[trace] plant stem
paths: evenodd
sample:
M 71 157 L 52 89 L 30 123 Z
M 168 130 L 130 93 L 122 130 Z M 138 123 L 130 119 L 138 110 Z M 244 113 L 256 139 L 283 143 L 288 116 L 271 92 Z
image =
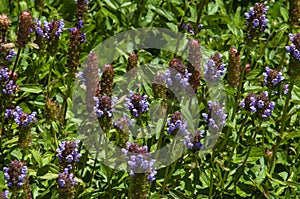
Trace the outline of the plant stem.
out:
M 226 168 L 228 168 L 231 164 L 233 157 L 234 152 L 238 144 L 237 144 L 239 139 L 243 133 L 248 127 L 247 125 L 244 131 L 245 124 L 249 121 L 248 120 L 249 114 L 247 114 L 245 119 L 241 126 L 234 143 L 234 146 L 230 153 L 229 158 L 230 158 L 226 165 Z M 225 171 L 223 179 L 222 177 L 221 186 L 219 187 L 223 188 L 225 181 L 227 178 L 229 173 L 230 172 L 226 171 Z
M 250 51 L 251 50 L 247 50 L 245 60 L 243 65 L 242 66 L 241 74 L 236 98 L 232 113 L 230 120 L 232 122 L 234 121 L 237 109 L 239 104 L 239 100 L 241 96 L 241 92 L 243 87 L 243 81 L 245 73 L 245 65 L 247 62 L 249 57 Z M 229 135 L 229 132 L 233 129 L 230 127 L 228 127 L 226 132 L 224 140 L 221 145 L 220 148 L 218 148 L 217 154 L 223 149 L 228 139 Z
M 199 27 L 198 26 L 200 22 L 201 14 L 202 16 L 203 9 L 206 3 L 206 0 L 202 0 L 202 3 L 201 1 L 200 7 L 197 14 L 197 18 L 195 26 L 195 33 L 194 31 L 195 35 L 197 35 L 199 31 Z
M 214 166 L 213 166 L 215 155 L 215 150 L 213 149 L 211 160 L 211 165 L 210 180 L 209 195 L 209 199 L 213 198 L 212 197 L 213 187 L 213 178 Z
M 289 104 L 289 100 L 290 102 L 292 92 L 294 85 L 294 81 L 292 80 L 289 87 L 289 91 L 286 98 L 282 115 L 281 123 L 280 134 L 277 138 L 276 140 L 276 144 L 274 148 L 273 154 L 271 160 L 269 171 L 270 175 L 273 173 L 274 168 L 275 164 L 275 160 L 277 152 L 279 148 L 279 146 L 283 138 L 283 137 L 285 126 L 287 119 L 287 111 Z
M 19 46 L 16 58 L 13 68 L 12 72 L 9 79 L 11 80 L 13 77 L 13 75 L 15 71 L 19 61 L 20 55 L 22 48 L 23 47 Z

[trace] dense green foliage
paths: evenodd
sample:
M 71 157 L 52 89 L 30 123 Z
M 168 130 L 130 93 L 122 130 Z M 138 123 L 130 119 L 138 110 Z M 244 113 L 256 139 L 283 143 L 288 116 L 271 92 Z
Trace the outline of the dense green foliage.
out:
M 124 31 L 147 27 L 160 27 L 185 34 L 187 38 L 199 40 L 201 47 L 203 68 L 214 53 L 220 53 L 227 72 L 221 78 L 226 96 L 226 108 L 227 120 L 215 146 L 211 149 L 199 151 L 186 150 L 175 162 L 157 170 L 156 178 L 152 183 L 144 182 L 149 198 L 297 198 L 300 194 L 300 77 L 300 63 L 287 53 L 286 47 L 292 43 L 288 33 L 299 34 L 300 6 L 299 0 L 268 0 L 263 6 L 269 6 L 266 16 L 268 20 L 266 29 L 249 40 L 245 14 L 258 2 L 239 0 L 203 0 L 199 1 L 185 0 L 160 1 L 156 0 L 99 0 L 89 2 L 87 12 L 83 12 L 83 17 L 79 16 L 77 4 L 84 1 L 64 0 L 19 0 L 15 1 L 0 0 L 0 14 L 6 14 L 11 20 L 4 37 L 0 36 L 0 67 L 14 71 L 17 75 L 8 74 L 18 87 L 13 95 L 0 94 L 0 191 L 9 190 L 8 180 L 5 180 L 5 168 L 16 159 L 26 164 L 28 169 L 24 187 L 19 191 L 10 190 L 9 198 L 35 198 L 39 199 L 58 198 L 73 198 L 68 195 L 63 195 L 59 186 L 58 177 L 65 167 L 57 158 L 59 144 L 65 141 L 82 140 L 77 147 L 81 155 L 78 162 L 74 163 L 72 169 L 76 183 L 75 188 L 70 191 L 75 198 L 128 198 L 137 181 L 127 172 L 111 168 L 103 164 L 90 153 L 83 140 L 83 136 L 78 134 L 78 118 L 74 117 L 72 93 L 75 80 L 82 68 L 75 65 L 84 63 L 90 53 L 98 44 L 115 35 Z M 63 19 L 65 25 L 59 39 L 50 44 L 46 39 L 40 41 L 35 31 L 36 22 L 32 19 L 30 36 L 24 39 L 25 45 L 20 41 L 20 16 L 23 11 L 28 11 L 33 19 L 38 18 L 43 22 Z M 138 54 L 138 65 L 153 63 L 168 67 L 171 60 L 176 57 L 173 53 L 157 49 L 145 49 L 134 52 L 125 52 L 112 63 L 114 70 L 114 82 L 122 82 L 128 63 L 128 53 Z M 273 101 L 275 106 L 271 116 L 264 120 L 258 112 L 254 113 L 239 105 L 252 93 L 258 96 L 266 90 L 270 94 L 264 103 Z M 173 137 L 167 133 L 168 125 L 165 119 L 152 129 L 160 129 L 153 138 L 129 140 L 142 145 L 147 145 L 150 152 L 172 141 Z M 201 77 L 196 93 L 199 105 L 199 130 L 207 130 L 207 124 L 201 115 L 208 112 L 210 89 L 205 79 Z M 26 113 L 36 112 L 36 121 L 28 126 L 22 126 L 11 117 L 6 116 L 7 109 L 15 109 L 18 105 Z M 274 86 L 263 84 L 267 67 L 281 73 L 284 79 Z M 192 115 L 186 110 L 180 110 L 180 104 L 167 94 L 170 100 L 166 100 L 167 120 L 176 111 L 182 111 L 185 116 Z M 150 108 L 155 101 L 155 94 L 151 85 L 141 89 L 141 94 L 147 94 Z M 114 134 L 121 136 L 113 126 L 106 124 L 110 127 L 105 132 L 112 142 L 125 148 L 124 143 L 117 143 Z M 66 29 L 77 27 L 79 38 L 84 32 L 86 42 L 72 43 L 72 31 Z M 14 49 L 16 54 L 11 61 L 7 60 L 7 49 Z M 146 114 L 137 121 L 144 124 L 151 114 Z M 8 81 L 0 78 L 0 89 L 4 89 Z M 235 60 L 231 57 L 233 46 L 238 54 Z M 84 28 L 78 28 L 78 21 L 82 18 Z M 0 16 L 0 32 L 4 33 L 3 24 Z M 238 85 L 234 86 L 233 78 L 237 78 Z M 235 65 L 238 71 L 229 69 Z M 187 60 L 182 60 L 184 65 L 188 65 Z M 190 25 L 189 29 L 185 29 L 185 24 Z M 99 123 L 103 126 L 103 121 L 99 119 Z M 202 77 L 206 71 L 202 70 Z M 99 66 L 103 72 L 103 66 Z

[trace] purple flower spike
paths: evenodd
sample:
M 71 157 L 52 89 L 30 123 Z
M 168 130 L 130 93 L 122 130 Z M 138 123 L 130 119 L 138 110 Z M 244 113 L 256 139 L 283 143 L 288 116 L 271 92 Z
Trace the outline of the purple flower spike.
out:
M 147 95 L 142 95 L 144 96 L 134 93 L 133 91 L 129 91 L 130 95 L 130 98 L 126 98 L 126 108 L 128 108 L 131 112 L 131 113 L 134 117 L 139 118 L 141 114 L 148 112 L 149 106 L 148 102 L 147 101 Z
M 78 162 L 81 155 L 78 151 L 78 145 L 80 141 L 78 139 L 77 141 L 71 142 L 67 141 L 63 141 L 63 142 L 59 144 L 59 148 L 56 150 L 58 154 L 57 155 L 59 161 L 63 166 L 72 165 Z
M 127 146 L 126 150 L 124 147 L 122 150 L 123 154 L 126 156 L 128 168 L 131 177 L 135 176 L 135 173 L 145 173 L 147 176 L 147 180 L 152 183 L 155 179 L 155 175 L 158 173 L 154 170 L 154 164 L 156 160 L 154 159 L 150 159 L 149 155 L 148 148 L 147 146 L 141 146 L 141 148 L 138 144 L 134 143 L 127 142 L 126 144 Z

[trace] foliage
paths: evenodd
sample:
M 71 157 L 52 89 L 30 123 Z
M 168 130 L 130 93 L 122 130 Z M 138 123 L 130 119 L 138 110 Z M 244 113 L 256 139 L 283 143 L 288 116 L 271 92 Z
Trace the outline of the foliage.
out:
M 59 0 L 14 1 L 0 0 L 0 14 L 6 14 L 11 22 L 5 25 L 5 15 L 0 15 L 0 87 L 2 92 L 0 102 L 0 192 L 0 198 L 4 197 L 2 192 L 9 190 L 8 198 L 35 198 L 40 199 L 64 197 L 69 198 L 123 198 L 134 197 L 133 192 L 140 188 L 148 198 L 297 198 L 300 194 L 300 108 L 299 62 L 286 52 L 286 47 L 296 42 L 289 39 L 289 33 L 300 33 L 299 24 L 294 15 L 300 16 L 300 6 L 290 0 L 268 1 L 262 6 L 269 6 L 266 15 L 268 21 L 264 31 L 250 35 L 253 19 L 244 16 L 256 2 L 235 0 L 195 1 L 180 0 L 168 1 L 144 0 L 137 1 L 119 0 L 90 1 L 86 6 L 87 1 Z M 97 84 L 110 86 L 117 82 L 121 82 L 126 70 L 145 64 L 160 64 L 170 68 L 169 75 L 162 75 L 162 79 L 175 82 L 177 71 L 184 82 L 194 78 L 198 81 L 193 87 L 199 104 L 195 113 L 190 111 L 165 90 L 158 94 L 159 86 L 149 85 L 128 93 L 131 114 L 121 121 L 112 121 L 110 114 L 118 114 L 118 104 L 109 92 L 97 99 L 99 125 L 112 143 L 125 149 L 127 141 L 134 142 L 140 145 L 133 151 L 140 155 L 147 164 L 147 176 L 137 174 L 132 177 L 132 168 L 141 167 L 132 165 L 134 161 L 129 162 L 131 173 L 108 167 L 95 157 L 83 141 L 84 137 L 78 133 L 79 120 L 74 116 L 72 100 L 75 80 L 85 60 L 89 59 L 89 54 L 98 44 L 119 33 L 145 27 L 159 27 L 182 33 L 190 39 L 200 41 L 199 47 L 194 43 L 199 51 L 201 47 L 202 78 L 192 73 L 194 67 L 186 60 L 182 60 L 166 50 L 146 49 L 134 52 L 129 56 L 125 52 L 112 63 L 113 71 L 101 77 L 94 74 L 98 79 Z M 155 113 L 149 113 L 147 107 L 159 102 L 164 105 L 167 115 L 158 120 L 153 129 L 155 135 L 151 138 L 138 138 L 126 137 L 117 122 L 129 122 L 127 130 L 131 128 L 129 118 L 134 119 L 137 124 L 144 126 Z M 152 152 L 172 142 L 176 133 L 182 133 L 185 140 L 186 150 L 178 159 L 165 167 L 153 171 L 154 160 L 150 160 L 148 152 Z M 15 160 L 19 160 L 18 164 L 27 168 L 26 178 L 20 186 L 14 184 L 12 189 L 8 184 L 7 167 Z M 207 96 L 213 97 L 213 83 L 205 76 L 219 73 L 213 78 L 223 82 L 226 95 L 226 108 L 222 109 L 223 104 L 213 104 Z M 205 136 L 209 137 L 220 129 L 222 129 L 213 148 L 206 150 Z M 23 25 L 29 24 L 30 35 L 20 31 L 26 29 L 20 22 L 25 10 L 32 16 Z M 38 25 L 51 39 L 36 34 Z M 191 131 L 187 125 L 195 122 L 201 124 Z M 112 110 L 106 114 L 101 111 L 116 105 L 116 113 Z M 94 91 L 97 96 L 110 88 L 101 88 Z M 49 22 L 52 32 L 46 30 L 45 21 Z M 139 112 L 138 101 L 142 101 L 143 110 Z M 210 67 L 216 67 L 208 74 L 204 74 Z M 20 168 L 15 167 L 15 172 L 20 176 Z M 59 20 L 63 20 L 64 26 L 58 25 Z M 193 115 L 197 115 L 197 121 L 193 121 Z M 127 156 L 124 160 L 130 161 L 131 156 Z M 40 26 L 34 18 L 42 21 Z M 101 100 L 110 105 L 101 105 Z M 63 30 L 59 35 L 54 31 Z M 105 66 L 100 66 L 102 74 Z M 198 133 L 193 138 L 193 130 Z M 279 82 L 274 85 L 273 79 Z M 138 55 L 135 61 L 134 53 Z M 211 125 L 212 119 L 215 125 Z

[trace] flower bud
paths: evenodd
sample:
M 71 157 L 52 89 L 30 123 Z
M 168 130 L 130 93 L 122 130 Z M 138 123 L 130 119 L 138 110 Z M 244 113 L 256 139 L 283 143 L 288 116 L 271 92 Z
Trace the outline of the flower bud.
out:
M 289 0 L 290 5 L 289 14 L 289 21 L 291 25 L 295 27 L 299 27 L 300 11 L 300 0 Z
M 100 95 L 102 95 L 106 94 L 107 96 L 111 96 L 113 91 L 113 86 L 114 70 L 113 66 L 108 64 L 104 66 L 104 68 L 101 79 L 100 84 Z
M 18 32 L 18 36 L 17 43 L 19 47 L 25 47 L 25 44 L 30 37 L 31 28 L 32 18 L 30 12 L 24 11 L 21 14 L 19 24 Z
M 235 88 L 239 85 L 240 81 L 240 75 L 241 71 L 240 62 L 240 55 L 236 48 L 230 48 L 229 57 L 228 71 L 227 76 L 227 82 L 228 82 L 230 86 Z
M 189 42 L 188 62 L 188 66 L 187 67 L 188 71 L 191 75 L 189 79 L 189 82 L 193 88 L 195 93 L 200 85 L 201 73 L 201 55 L 202 57 L 201 50 L 201 46 L 199 41 L 194 39 Z

